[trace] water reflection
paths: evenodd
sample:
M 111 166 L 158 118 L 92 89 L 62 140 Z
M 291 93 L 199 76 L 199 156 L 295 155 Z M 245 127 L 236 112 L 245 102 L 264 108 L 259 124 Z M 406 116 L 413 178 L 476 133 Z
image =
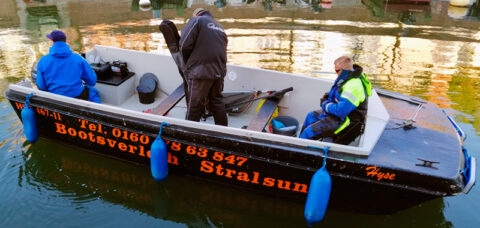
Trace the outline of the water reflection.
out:
M 125 163 L 40 140 L 38 140 L 23 156 L 24 164 L 18 175 L 18 182 L 38 193 L 47 196 L 28 199 L 35 207 L 28 209 L 34 215 L 41 211 L 42 216 L 33 215 L 33 220 L 24 221 L 23 225 L 44 224 L 56 216 L 63 216 L 62 211 L 71 204 L 75 209 L 73 216 L 81 212 L 81 217 L 71 216 L 62 224 L 83 224 L 80 220 L 95 221 L 100 217 L 106 216 L 111 211 L 127 210 L 133 212 L 139 212 L 160 221 L 184 224 L 190 227 L 262 227 L 266 226 L 291 227 L 306 226 L 303 216 L 303 203 L 281 199 L 225 187 L 220 185 L 195 179 L 176 176 L 170 176 L 165 182 L 157 183 L 153 181 L 147 168 Z M 445 220 L 443 214 L 444 204 L 441 198 L 398 213 L 394 216 L 373 216 L 347 213 L 329 209 L 321 226 L 351 226 L 354 220 L 355 226 L 396 227 L 404 227 L 412 224 L 428 227 L 451 227 L 451 223 Z M 110 226 L 131 224 L 131 217 L 118 217 L 113 221 L 109 221 Z M 104 209 L 98 207 L 98 202 L 106 202 L 112 205 Z M 20 215 L 10 215 L 16 218 Z M 346 215 L 351 219 L 345 220 Z M 41 209 L 36 207 L 42 205 Z
M 479 131 L 480 112 L 472 110 L 472 104 L 458 98 L 458 92 L 463 96 L 466 88 L 453 83 L 471 83 L 472 91 L 476 91 L 480 72 L 480 34 L 477 21 L 467 20 L 478 14 L 478 2 L 466 8 L 471 16 L 460 20 L 449 16 L 450 3 L 443 1 L 428 1 L 423 4 L 410 4 L 379 0 L 332 1 L 310 0 L 233 0 L 226 1 L 148 0 L 150 11 L 140 11 L 140 0 L 118 0 L 94 1 L 62 0 L 41 2 L 16 0 L 16 5 L 11 5 L 6 18 L 12 18 L 11 11 L 16 12 L 18 21 L 11 19 L 11 23 L 17 23 L 20 29 L 3 31 L 0 36 L 0 78 L 7 79 L 1 81 L 2 91 L 8 83 L 28 75 L 31 63 L 47 53 L 50 43 L 44 36 L 51 30 L 59 28 L 65 31 L 72 49 L 77 52 L 87 51 L 97 44 L 164 54 L 169 54 L 163 37 L 157 28 L 163 18 L 170 18 L 181 29 L 189 18 L 194 8 L 203 7 L 210 10 L 227 31 L 229 37 L 228 56 L 230 63 L 294 73 L 319 76 L 313 72 L 332 72 L 332 61 L 341 54 L 352 53 L 356 62 L 362 65 L 377 86 L 403 93 L 424 97 L 444 108 L 454 108 L 467 114 Z M 471 95 L 475 102 L 480 100 L 477 95 Z M 452 86 L 462 91 L 452 91 Z
M 480 2 L 478 0 L 474 1 L 470 1 L 468 3 L 470 4 L 466 5 L 458 5 L 450 4 L 449 8 L 448 9 L 448 15 L 453 18 L 455 19 L 468 20 L 476 20 L 480 19 Z
M 191 6 L 192 2 L 191 0 L 132 0 L 131 5 L 131 11 L 134 12 L 139 10 L 143 11 L 147 11 L 151 10 L 152 12 L 152 17 L 155 18 L 160 18 L 162 15 L 162 9 L 175 9 L 178 16 L 183 16 L 185 13 L 185 8 L 189 8 Z
M 102 200 L 127 209 L 143 213 L 152 217 L 196 227 L 219 226 L 229 227 L 234 226 L 246 227 L 273 224 L 281 224 L 292 227 L 303 223 L 303 204 L 284 200 L 280 201 L 273 198 L 265 197 L 190 178 L 170 176 L 167 181 L 160 183 L 154 182 L 148 169 L 94 155 L 83 151 L 79 151 L 40 140 L 28 149 L 27 153 L 29 158 L 25 160 L 24 171 L 17 177 L 22 180 L 26 180 L 27 184 L 37 187 L 40 192 L 45 190 L 56 191 L 51 200 L 60 202 L 69 201 L 77 208 L 83 208 L 88 220 L 90 216 L 100 216 L 88 212 L 94 205 L 95 201 Z M 49 202 L 48 205 L 56 205 L 56 202 Z M 50 210 L 59 210 L 62 208 L 50 208 Z M 260 216 L 260 220 L 251 219 Z M 66 221 L 71 224 L 76 221 Z

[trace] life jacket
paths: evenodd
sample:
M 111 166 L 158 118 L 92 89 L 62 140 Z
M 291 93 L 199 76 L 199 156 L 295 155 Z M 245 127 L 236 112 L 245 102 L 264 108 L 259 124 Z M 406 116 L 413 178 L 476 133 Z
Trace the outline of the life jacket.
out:
M 363 73 L 363 68 L 357 65 L 353 65 L 354 70 L 350 72 L 346 79 L 342 81 L 337 82 L 338 93 L 342 95 L 345 85 L 355 79 L 361 80 L 361 85 L 363 86 L 363 90 L 365 95 L 363 101 L 360 101 L 357 107 L 348 115 L 340 126 L 335 130 L 334 134 L 337 135 L 343 130 L 351 124 L 364 124 L 367 113 L 368 103 L 368 97 L 371 96 L 371 84 Z M 360 99 L 354 94 L 350 94 L 351 99 Z M 354 101 L 354 105 L 356 105 Z

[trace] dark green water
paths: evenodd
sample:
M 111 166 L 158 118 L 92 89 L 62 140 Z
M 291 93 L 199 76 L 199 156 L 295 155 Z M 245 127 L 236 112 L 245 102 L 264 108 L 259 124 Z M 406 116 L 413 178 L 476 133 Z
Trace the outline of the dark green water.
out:
M 335 0 L 330 4 L 317 1 L 224 0 L 188 1 L 171 0 L 153 2 L 152 8 L 143 11 L 136 0 L 0 0 L 0 93 L 4 93 L 8 85 L 29 76 L 31 64 L 49 51 L 50 42 L 44 36 L 53 29 L 62 29 L 67 33 L 68 42 L 76 52 L 87 51 L 97 44 L 158 53 L 169 54 L 158 26 L 163 18 L 173 19 L 178 26 L 182 27 L 196 7 L 208 8 L 224 27 L 229 37 L 228 55 L 229 63 L 294 73 L 318 76 L 316 72 L 333 71 L 332 60 L 343 54 L 352 54 L 356 62 L 363 66 L 375 86 L 419 97 L 431 101 L 455 115 L 455 119 L 467 134 L 466 147 L 473 156 L 480 158 L 480 26 L 480 8 L 476 5 L 466 8 L 451 7 L 448 1 L 432 1 L 429 5 L 386 4 L 378 0 Z M 21 123 L 6 100 L 2 96 L 0 105 L 0 227 L 209 227 L 305 227 L 302 203 L 287 201 L 185 177 L 171 176 L 163 183 L 154 183 L 148 169 L 98 156 L 41 139 L 33 145 L 26 143 Z M 434 200 L 391 215 L 366 215 L 333 210 L 328 210 L 324 219 L 318 226 L 335 227 L 480 227 L 480 218 L 477 214 L 480 207 L 480 190 L 475 186 L 469 194 Z

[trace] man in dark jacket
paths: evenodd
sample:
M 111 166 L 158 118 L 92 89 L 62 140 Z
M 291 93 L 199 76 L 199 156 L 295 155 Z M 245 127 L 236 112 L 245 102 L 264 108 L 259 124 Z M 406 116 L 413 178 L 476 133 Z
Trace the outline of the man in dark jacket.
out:
M 95 102 L 100 103 L 98 92 L 93 86 L 96 84 L 97 76 L 86 60 L 76 53 L 73 53 L 68 44 L 66 44 L 66 35 L 61 31 L 55 30 L 46 36 L 54 43 L 49 50 L 49 54 L 42 57 L 39 61 L 37 67 L 37 77 L 36 81 L 37 87 L 41 90 L 48 91 L 53 93 Z M 86 85 L 83 84 L 84 81 Z
M 226 68 L 227 56 L 226 51 L 228 40 L 225 32 L 220 24 L 216 22 L 210 12 L 201 8 L 197 8 L 194 12 L 193 16 L 188 22 L 182 30 L 179 43 L 182 56 L 185 63 L 184 75 L 188 82 L 188 103 L 186 120 L 199 121 L 206 105 L 214 117 L 215 124 L 227 126 L 228 122 L 224 104 L 222 98 L 222 94 L 224 83 L 224 79 L 227 70 Z

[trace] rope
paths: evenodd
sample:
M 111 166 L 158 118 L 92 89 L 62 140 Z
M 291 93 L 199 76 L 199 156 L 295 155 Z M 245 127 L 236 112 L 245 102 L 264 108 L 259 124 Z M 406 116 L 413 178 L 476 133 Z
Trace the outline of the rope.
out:
M 35 94 L 31 93 L 26 97 L 25 103 L 25 107 L 28 107 L 30 104 L 30 98 L 34 96 L 33 95 Z
M 323 164 L 322 168 L 326 167 L 327 153 L 329 149 L 329 146 L 327 146 L 324 148 L 317 147 L 313 146 L 306 146 L 308 147 L 318 149 L 323 150 L 325 155 L 324 158 Z
M 170 125 L 166 122 L 162 122 L 160 126 L 158 137 L 159 136 L 162 134 L 162 130 L 163 126 L 168 126 Z
M 423 104 L 419 104 L 414 112 L 408 119 L 404 119 L 403 123 L 399 124 L 400 123 L 395 123 L 400 126 L 396 126 L 398 127 L 385 128 L 385 130 L 392 130 L 402 128 L 410 129 L 415 128 L 414 124 L 416 123 L 414 119 L 416 118 L 420 110 L 423 106 Z

